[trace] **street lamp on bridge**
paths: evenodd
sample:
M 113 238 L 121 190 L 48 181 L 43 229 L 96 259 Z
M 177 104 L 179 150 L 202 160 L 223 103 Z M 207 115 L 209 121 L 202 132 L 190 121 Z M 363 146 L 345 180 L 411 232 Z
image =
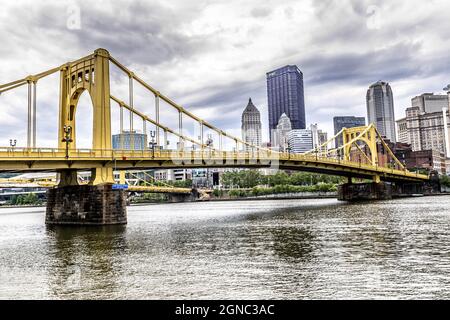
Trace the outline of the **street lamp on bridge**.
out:
M 10 146 L 13 150 L 15 148 L 17 144 L 17 140 L 16 139 L 12 140 L 14 139 L 10 139 L 9 143 L 10 141 Z
M 152 131 L 154 130 L 150 131 L 151 142 L 149 143 L 150 145 L 150 147 L 152 151 L 152 159 L 154 159 L 155 153 L 155 146 L 156 142 L 155 144 L 156 131 Z
M 72 127 L 70 126 L 65 125 L 64 128 L 64 135 L 65 133 L 63 140 L 62 138 L 62 142 L 65 142 L 66 146 L 66 154 L 65 158 L 68 159 L 69 157 L 69 144 L 74 141 L 73 140 L 71 137 L 72 133 Z

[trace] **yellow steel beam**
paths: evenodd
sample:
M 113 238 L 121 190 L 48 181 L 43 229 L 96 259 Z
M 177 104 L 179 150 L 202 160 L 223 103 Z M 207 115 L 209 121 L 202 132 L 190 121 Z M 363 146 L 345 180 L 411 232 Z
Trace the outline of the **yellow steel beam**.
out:
M 188 194 L 192 192 L 192 190 L 187 188 L 177 188 L 167 187 L 147 186 L 128 186 L 128 191 L 144 192 L 155 193 L 171 193 L 184 194 Z
M 366 161 L 367 159 L 370 164 L 372 161 L 365 153 L 355 141 L 354 143 L 352 144 L 356 146 L 356 147 L 360 152 L 366 159 Z
M 115 57 L 110 56 L 110 61 L 127 74 L 127 75 L 135 80 L 145 88 L 150 91 L 155 95 L 170 105 L 174 108 L 188 116 L 194 120 L 202 124 L 206 127 L 227 138 L 231 140 L 236 141 L 244 145 L 260 150 L 269 150 L 259 146 L 255 146 L 242 140 L 242 139 L 233 136 L 220 129 L 198 117 L 187 110 L 170 99 L 148 84 L 143 80 L 137 76 L 130 70 L 114 58 Z
M 388 152 L 390 155 L 399 166 L 401 168 L 404 170 L 408 170 L 404 167 L 404 163 L 403 165 L 394 154 L 387 144 L 386 143 L 379 132 L 375 126 L 374 125 L 375 132 L 376 132 L 384 147 Z
M 66 169 L 118 168 L 116 169 L 167 168 L 244 167 L 263 168 L 270 167 L 270 161 L 277 160 L 268 155 L 262 155 L 257 162 L 250 153 L 232 152 L 185 152 L 159 151 L 154 153 L 154 159 L 152 159 L 152 152 L 148 150 L 111 150 L 103 154 L 90 150 L 74 150 L 70 158 L 66 161 L 64 151 L 60 149 L 44 151 L 37 149 L 23 149 L 15 151 L 4 151 L 0 150 L 0 170 L 10 170 L 32 171 Z M 368 176 L 385 175 L 392 178 L 427 181 L 429 176 L 404 171 L 368 165 L 363 165 L 350 161 L 345 161 L 322 157 L 317 159 L 313 156 L 280 154 L 278 160 L 280 168 L 296 170 L 309 169 L 318 171 L 322 170 L 339 175 Z
M 12 86 L 8 87 L 5 88 L 0 90 L 0 94 L 2 94 L 6 92 L 22 86 L 27 84 L 28 82 L 26 81 L 22 81 L 24 82 L 19 82 L 19 83 Z
M 303 154 L 306 154 L 304 155 L 311 154 L 312 154 L 316 152 L 316 151 L 320 151 L 323 147 L 324 148 L 327 150 L 328 145 L 337 139 L 342 134 L 345 129 L 345 128 L 342 129 L 336 134 L 327 141 L 320 146 L 316 147 L 316 148 L 309 151 Z M 334 149 L 330 149 L 330 151 L 332 150 Z
M 168 127 L 165 126 L 157 122 L 134 108 L 133 108 L 124 102 L 115 97 L 111 95 L 111 99 L 123 107 L 147 121 L 174 135 L 186 141 L 188 141 L 200 146 L 203 148 L 208 148 L 208 146 L 200 143 L 190 138 L 183 135 L 181 135 Z

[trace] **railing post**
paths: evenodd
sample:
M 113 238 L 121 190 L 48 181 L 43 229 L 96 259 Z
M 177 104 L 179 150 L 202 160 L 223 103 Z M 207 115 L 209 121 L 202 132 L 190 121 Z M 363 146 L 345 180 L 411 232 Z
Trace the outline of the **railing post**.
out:
M 183 134 L 183 128 L 182 117 L 182 113 L 179 109 L 179 124 L 178 122 L 179 130 L 179 137 L 180 135 L 179 140 L 180 146 L 181 148 L 181 143 L 183 142 L 182 138 Z
M 133 150 L 134 148 L 134 143 L 133 126 L 134 128 L 133 119 L 134 116 L 133 111 L 134 106 L 133 91 L 133 76 L 131 73 L 129 76 L 129 104 L 131 109 L 130 112 L 130 120 L 129 118 L 130 126 L 130 137 L 129 135 L 130 141 L 130 149 Z
M 121 107 L 119 107 L 120 109 L 120 132 L 122 135 L 123 131 L 123 108 L 124 108 L 122 104 L 122 102 L 119 106 Z
M 163 149 L 166 149 L 167 147 L 167 140 L 168 142 L 167 137 L 167 132 L 168 131 L 164 130 L 164 144 Z
M 28 109 L 27 136 L 27 148 L 30 148 L 32 144 L 31 138 L 32 124 L 32 91 L 31 82 L 32 81 L 28 80 Z
M 35 81 L 33 81 L 33 99 L 32 115 L 33 113 L 32 122 L 32 133 L 33 131 L 32 140 L 32 144 L 33 148 L 36 148 L 36 118 L 37 120 L 36 111 L 36 88 L 37 82 Z
M 160 113 L 159 102 L 159 91 L 158 94 L 155 94 L 155 115 L 156 121 L 158 124 L 156 127 L 156 142 L 159 147 L 160 145 L 160 126 L 159 128 L 160 120 L 160 116 L 159 111 Z

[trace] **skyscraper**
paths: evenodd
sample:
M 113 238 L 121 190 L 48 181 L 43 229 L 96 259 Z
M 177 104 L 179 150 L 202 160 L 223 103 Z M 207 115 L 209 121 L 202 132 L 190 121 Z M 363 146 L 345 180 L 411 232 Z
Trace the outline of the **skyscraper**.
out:
M 242 124 L 241 128 L 242 132 L 242 140 L 247 143 L 252 144 L 250 145 L 260 146 L 262 142 L 261 131 L 261 119 L 260 112 L 252 102 L 251 98 L 250 98 L 247 106 L 244 110 L 242 114 Z M 245 151 L 250 151 L 251 147 L 245 145 Z
M 421 113 L 422 112 L 430 113 L 437 112 L 442 112 L 442 109 L 448 108 L 449 104 L 448 95 L 442 95 L 431 93 L 425 93 L 421 95 L 414 97 L 411 101 L 411 107 L 419 107 Z
M 284 113 L 283 113 L 280 118 L 277 125 L 276 129 L 273 129 L 271 135 L 272 146 L 274 150 L 280 151 L 282 152 L 286 152 L 288 148 L 288 144 L 287 135 L 292 129 L 291 121 L 290 120 L 288 116 Z
M 292 129 L 306 129 L 303 79 L 303 74 L 296 65 L 289 65 L 267 73 L 267 88 L 268 100 L 269 122 L 269 132 L 276 128 L 281 115 L 284 113 L 289 117 L 292 125 Z
M 393 142 L 396 142 L 395 121 L 394 106 L 392 90 L 388 82 L 378 81 L 369 87 L 366 98 L 368 119 L 369 124 L 374 123 L 380 134 Z
M 335 135 L 340 132 L 343 128 L 351 128 L 356 127 L 365 126 L 365 118 L 363 117 L 347 116 L 338 116 L 333 118 L 334 128 L 334 133 Z M 338 137 L 336 148 L 342 145 L 342 137 Z

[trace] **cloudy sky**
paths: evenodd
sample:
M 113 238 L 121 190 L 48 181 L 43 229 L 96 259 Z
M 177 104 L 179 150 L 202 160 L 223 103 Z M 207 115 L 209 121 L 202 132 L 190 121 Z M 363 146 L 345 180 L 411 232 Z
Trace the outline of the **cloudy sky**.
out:
M 412 97 L 423 92 L 441 92 L 443 87 L 450 82 L 450 2 L 446 0 L 414 1 L 340 0 L 330 1 L 286 0 L 250 1 L 240 0 L 152 1 L 3 1 L 0 16 L 0 84 L 42 71 L 88 54 L 99 47 L 105 48 L 116 58 L 153 86 L 204 119 L 240 137 L 240 116 L 250 96 L 263 115 L 264 139 L 268 139 L 266 83 L 265 73 L 286 64 L 297 64 L 304 74 L 305 96 L 307 123 L 317 123 L 331 134 L 333 116 L 340 115 L 366 116 L 365 96 L 368 85 L 380 79 L 390 82 L 394 93 L 396 117 L 401 118 Z M 0 95 L 0 146 L 8 145 L 10 137 L 18 139 L 18 145 L 26 145 L 26 88 Z M 58 74 L 38 83 L 38 146 L 55 146 L 58 109 Z M 91 114 L 88 97 L 82 97 L 77 115 L 80 147 L 89 147 Z M 153 99 L 138 87 L 136 93 L 136 107 L 151 115 Z M 126 79 L 113 69 L 113 93 L 126 100 Z M 174 121 L 176 114 L 168 112 L 167 123 Z M 117 111 L 113 122 L 117 128 Z

